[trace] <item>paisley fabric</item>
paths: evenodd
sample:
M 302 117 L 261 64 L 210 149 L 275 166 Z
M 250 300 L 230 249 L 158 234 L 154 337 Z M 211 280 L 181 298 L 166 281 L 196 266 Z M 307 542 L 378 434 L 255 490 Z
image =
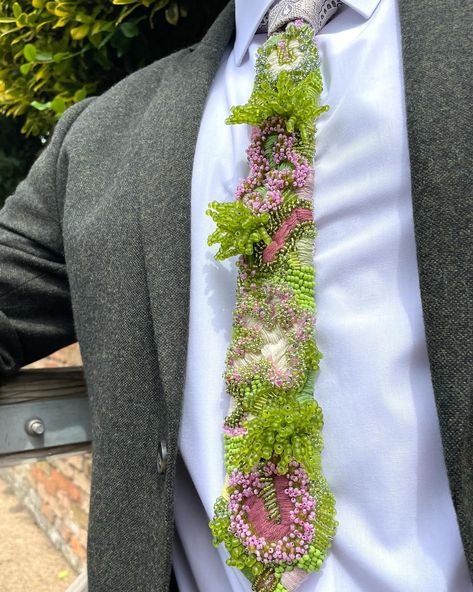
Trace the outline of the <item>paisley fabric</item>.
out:
M 312 22 L 293 17 L 293 7 L 308 3 L 293 0 L 279 3 L 269 13 L 270 26 L 287 14 L 291 17 L 282 32 L 271 35 L 258 51 L 254 88 L 246 105 L 233 107 L 226 123 L 251 125 L 251 142 L 247 150 L 249 175 L 238 184 L 233 202 L 210 202 L 207 212 L 218 226 L 207 240 L 209 246 L 219 243 L 216 260 L 237 256 L 237 293 L 232 332 L 223 376 L 230 399 L 230 407 L 223 426 L 226 475 L 222 493 L 215 503 L 214 516 L 210 524 L 216 546 L 223 542 L 229 555 L 226 563 L 241 570 L 251 582 L 253 591 L 294 591 L 310 572 L 320 569 L 336 530 L 334 497 L 322 473 L 321 463 L 323 414 L 314 397 L 315 378 L 321 356 L 315 341 L 315 271 L 313 265 L 315 229 L 312 198 L 313 192 L 316 118 L 330 106 L 318 104 L 322 84 Z M 310 4 L 311 14 L 319 15 Z
M 309 23 L 316 33 L 333 17 L 341 3 L 341 0 L 279 0 L 271 9 L 268 14 L 267 23 L 267 31 L 271 35 L 292 20 L 303 19 Z M 259 32 L 264 32 L 262 27 Z

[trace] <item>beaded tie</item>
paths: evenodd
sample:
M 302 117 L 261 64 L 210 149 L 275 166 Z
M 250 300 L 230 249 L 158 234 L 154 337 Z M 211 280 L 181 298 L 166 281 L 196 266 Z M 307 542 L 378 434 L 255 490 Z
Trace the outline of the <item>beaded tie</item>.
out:
M 251 142 L 247 150 L 250 174 L 238 184 L 233 202 L 211 202 L 207 211 L 218 227 L 207 239 L 209 246 L 220 243 L 215 259 L 237 256 L 237 291 L 231 338 L 223 376 L 230 399 L 230 407 L 223 426 L 225 478 L 222 495 L 216 500 L 210 526 L 215 547 L 223 542 L 229 554 L 227 564 L 239 568 L 252 584 L 253 591 L 280 592 L 295 590 L 309 573 L 320 569 L 336 531 L 335 500 L 321 471 L 323 414 L 314 397 L 315 378 L 321 356 L 315 341 L 314 242 L 316 231 L 313 216 L 313 197 L 316 118 L 330 106 L 318 104 L 322 85 L 315 34 L 338 7 L 338 2 L 318 2 L 318 13 L 313 0 L 285 0 L 274 7 L 269 15 L 269 37 L 258 50 L 253 91 L 246 105 L 233 107 L 226 123 L 252 125 Z M 306 14 L 298 11 L 295 18 L 291 9 L 305 3 L 313 10 Z

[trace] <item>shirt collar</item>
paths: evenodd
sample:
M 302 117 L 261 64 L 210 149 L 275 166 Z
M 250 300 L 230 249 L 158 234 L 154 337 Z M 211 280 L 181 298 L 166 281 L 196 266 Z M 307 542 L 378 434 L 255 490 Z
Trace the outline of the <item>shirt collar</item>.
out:
M 274 0 L 236 0 L 235 7 L 236 33 L 234 48 L 234 56 L 237 65 L 240 65 L 245 55 L 258 27 L 266 12 L 273 3 Z M 381 0 L 343 0 L 343 3 L 350 7 L 368 20 Z

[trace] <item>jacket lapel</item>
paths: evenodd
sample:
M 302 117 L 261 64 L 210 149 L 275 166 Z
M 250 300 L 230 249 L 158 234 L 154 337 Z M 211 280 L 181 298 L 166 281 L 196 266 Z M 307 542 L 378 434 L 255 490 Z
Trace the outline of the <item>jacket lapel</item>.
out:
M 138 205 L 151 311 L 159 364 L 159 374 L 166 404 L 165 414 L 169 433 L 168 450 L 171 466 L 175 457 L 184 385 L 188 335 L 190 290 L 191 184 L 193 161 L 198 131 L 207 95 L 221 58 L 234 30 L 234 1 L 226 6 L 200 43 L 182 51 L 180 56 L 170 56 L 169 67 L 165 68 L 150 106 L 144 117 L 140 140 L 140 153 L 136 156 L 137 164 L 142 167 L 139 173 Z
M 449 481 L 470 570 L 473 575 L 473 356 L 472 315 L 473 307 L 472 284 L 472 221 L 473 203 L 470 176 L 463 166 L 469 162 L 470 139 L 467 135 L 471 97 L 468 92 L 470 52 L 467 47 L 469 16 L 468 7 L 453 0 L 399 0 L 401 26 L 409 151 L 410 155 L 413 207 L 420 285 L 428 352 Z

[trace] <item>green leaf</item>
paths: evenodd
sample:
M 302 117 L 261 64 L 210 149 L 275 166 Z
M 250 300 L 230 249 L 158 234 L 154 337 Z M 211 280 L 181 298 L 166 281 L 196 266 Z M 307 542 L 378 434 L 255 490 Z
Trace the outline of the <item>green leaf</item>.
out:
M 70 33 L 72 39 L 76 40 L 80 40 L 87 36 L 88 32 L 89 32 L 90 26 L 87 24 L 83 24 L 77 27 L 71 28 Z
M 71 56 L 70 52 L 57 52 L 52 55 L 52 59 L 56 62 L 59 62 Z
M 113 31 L 114 27 L 112 22 L 103 21 L 103 20 L 101 21 L 96 21 L 92 26 L 92 35 L 106 31 Z
M 91 34 L 87 37 L 90 43 L 94 48 L 98 49 L 102 41 L 103 36 L 101 33 Z
M 36 56 L 36 60 L 39 61 L 50 61 L 54 58 L 53 57 L 51 52 L 37 51 Z
M 18 18 L 23 11 L 21 6 L 18 2 L 14 2 L 12 8 L 15 18 Z
M 75 102 L 79 102 L 84 99 L 87 95 L 87 92 L 85 88 L 80 88 L 82 89 L 77 90 L 73 96 L 74 103 Z
M 94 23 L 95 21 L 94 17 L 91 16 L 84 13 L 78 13 L 75 17 L 74 16 L 75 20 L 81 23 L 90 24 Z
M 32 66 L 32 63 L 28 62 L 23 64 L 20 67 L 20 72 L 25 75 L 29 73 Z
M 51 11 L 55 16 L 62 17 L 67 16 L 72 17 L 73 15 L 73 8 L 70 7 L 67 3 L 55 2 L 54 1 L 53 6 L 53 7 Z M 52 3 L 48 3 L 47 7 L 49 11 L 49 5 Z
M 124 36 L 128 38 L 132 38 L 138 36 L 139 34 L 139 28 L 136 24 L 135 22 L 129 21 L 125 22 L 120 25 L 120 29 Z
M 24 46 L 23 50 L 23 54 L 27 61 L 32 62 L 36 61 L 36 57 L 37 53 L 36 47 L 32 44 L 29 43 Z
M 40 111 L 50 108 L 51 104 L 50 100 L 46 103 L 41 103 L 37 101 L 32 101 L 30 104 L 31 106 Z
M 25 13 L 21 13 L 16 19 L 17 26 L 20 27 L 29 26 L 28 15 Z
M 168 5 L 170 0 L 158 0 L 155 5 L 155 7 L 159 10 L 160 10 L 166 6 Z
M 66 108 L 65 100 L 61 97 L 57 96 L 51 101 L 50 107 L 55 111 L 55 113 L 59 114 L 63 113 Z
M 168 22 L 172 25 L 176 25 L 178 23 L 179 17 L 179 8 L 176 2 L 173 2 L 166 8 L 165 13 L 165 17 L 167 21 Z
M 69 17 L 63 17 L 59 19 L 58 19 L 52 28 L 60 28 L 66 26 L 69 22 Z

